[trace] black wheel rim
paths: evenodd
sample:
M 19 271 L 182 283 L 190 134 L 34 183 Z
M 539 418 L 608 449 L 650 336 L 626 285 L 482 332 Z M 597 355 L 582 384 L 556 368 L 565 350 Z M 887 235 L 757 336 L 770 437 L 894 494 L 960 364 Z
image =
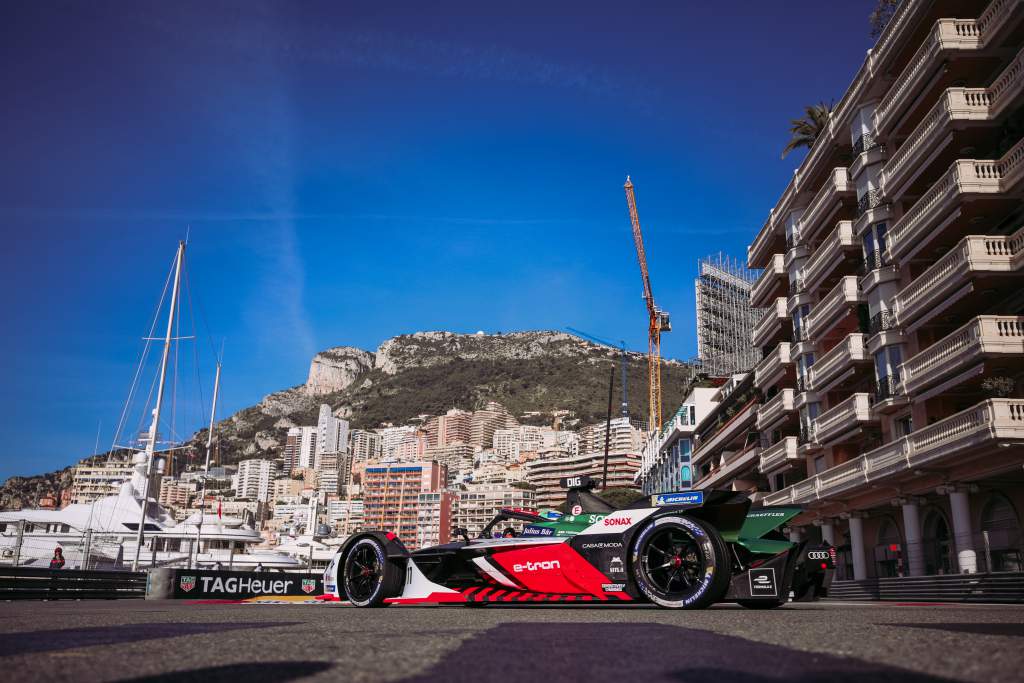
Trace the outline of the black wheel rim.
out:
M 685 529 L 673 525 L 653 532 L 645 544 L 641 558 L 645 574 L 653 588 L 666 597 L 674 597 L 691 593 L 700 586 L 705 574 L 706 562 L 699 544 Z
M 379 583 L 382 569 L 374 548 L 368 545 L 363 545 L 353 550 L 346 562 L 345 580 L 346 584 L 346 592 L 350 600 L 361 602 L 368 600 L 373 596 Z

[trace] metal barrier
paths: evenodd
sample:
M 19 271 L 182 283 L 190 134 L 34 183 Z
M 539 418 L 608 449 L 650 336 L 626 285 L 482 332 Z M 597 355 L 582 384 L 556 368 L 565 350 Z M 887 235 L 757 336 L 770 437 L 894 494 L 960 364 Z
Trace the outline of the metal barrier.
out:
M 1009 573 L 975 574 L 957 574 L 911 577 L 877 578 L 860 581 L 833 581 L 828 594 L 830 599 L 851 600 L 913 601 L 938 602 L 1024 603 L 1024 573 L 1014 572 Z
M 146 586 L 146 572 L 136 572 L 80 570 L 56 570 L 21 567 L 0 567 L 0 600 L 25 599 L 103 599 L 144 598 Z

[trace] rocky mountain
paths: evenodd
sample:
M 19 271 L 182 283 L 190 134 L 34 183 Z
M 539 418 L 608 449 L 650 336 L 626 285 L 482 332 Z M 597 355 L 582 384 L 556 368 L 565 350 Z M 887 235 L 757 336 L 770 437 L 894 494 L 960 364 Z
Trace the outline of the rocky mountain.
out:
M 312 358 L 308 375 L 303 384 L 271 394 L 215 425 L 220 461 L 227 464 L 254 457 L 274 458 L 281 453 L 289 427 L 315 424 L 320 404 L 329 403 L 335 414 L 349 420 L 352 428 L 369 429 L 385 423 L 402 424 L 422 414 L 438 415 L 454 407 L 471 410 L 493 399 L 505 405 L 515 415 L 541 413 L 527 420 L 537 425 L 551 422 L 546 411 L 572 410 L 579 425 L 602 421 L 607 413 L 609 371 L 615 366 L 614 416 L 619 414 L 620 387 L 618 369 L 619 352 L 561 332 L 537 331 L 502 334 L 458 334 L 447 332 L 422 332 L 390 338 L 374 352 L 348 347 L 335 347 L 322 351 Z M 0 507 L 30 504 L 43 493 L 54 493 L 70 483 L 70 469 L 45 475 L 11 478 L 0 490 Z M 646 356 L 630 352 L 627 382 L 631 417 L 646 418 Z M 665 360 L 662 373 L 664 410 L 670 413 L 684 399 L 686 368 L 682 363 Z M 205 428 L 190 439 L 196 459 L 204 452 Z
M 335 414 L 349 420 L 353 428 L 369 429 L 387 423 L 401 424 L 421 414 L 440 414 L 453 407 L 471 410 L 492 399 L 503 404 L 514 414 L 560 410 L 572 410 L 581 424 L 599 421 L 606 415 L 609 368 L 618 363 L 619 352 L 561 332 L 541 331 L 490 335 L 423 332 L 388 339 L 373 353 L 350 347 L 336 347 L 320 352 L 312 359 L 306 383 L 270 395 L 219 423 L 215 430 L 223 463 L 254 457 L 276 457 L 282 451 L 288 427 L 315 424 L 320 403 L 330 404 Z M 628 366 L 628 384 L 632 417 L 642 418 L 646 412 L 646 356 L 630 352 Z M 669 411 L 683 399 L 685 366 L 675 361 L 666 361 L 663 370 L 664 403 Z M 615 410 L 617 416 L 620 390 L 616 373 Z M 197 445 L 205 440 L 205 429 L 192 438 Z

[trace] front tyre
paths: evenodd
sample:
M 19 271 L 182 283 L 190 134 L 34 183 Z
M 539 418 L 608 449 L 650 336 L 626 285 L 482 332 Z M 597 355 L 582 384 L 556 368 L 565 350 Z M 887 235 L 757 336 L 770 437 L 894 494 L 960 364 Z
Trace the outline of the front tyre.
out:
M 631 569 L 638 588 L 653 602 L 663 607 L 682 609 L 702 609 L 722 598 L 728 589 L 731 571 L 727 546 L 714 528 L 698 520 L 685 517 L 661 517 L 642 530 L 633 546 Z
M 354 605 L 360 607 L 379 607 L 385 605 L 384 599 L 398 594 L 403 578 L 401 570 L 388 560 L 383 544 L 375 537 L 365 537 L 355 542 L 345 557 L 343 565 L 341 586 L 346 597 Z

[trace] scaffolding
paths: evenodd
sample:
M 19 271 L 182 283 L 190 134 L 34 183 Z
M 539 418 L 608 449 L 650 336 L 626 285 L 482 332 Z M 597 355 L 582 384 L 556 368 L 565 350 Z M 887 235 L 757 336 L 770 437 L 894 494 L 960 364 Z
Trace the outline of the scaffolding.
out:
M 764 313 L 764 309 L 751 308 L 750 293 L 758 272 L 749 270 L 736 260 L 720 253 L 699 260 L 699 274 L 695 281 L 696 303 L 696 321 L 698 341 L 698 367 L 694 371 L 707 376 L 718 377 L 749 371 L 761 358 L 760 350 L 753 345 L 751 338 L 754 326 Z

